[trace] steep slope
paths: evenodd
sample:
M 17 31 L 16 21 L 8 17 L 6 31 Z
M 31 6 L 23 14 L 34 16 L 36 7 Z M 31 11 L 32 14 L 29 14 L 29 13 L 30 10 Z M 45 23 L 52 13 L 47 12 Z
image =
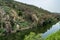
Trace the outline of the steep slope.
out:
M 1 29 L 7 30 L 6 31 L 7 33 L 16 32 L 17 30 L 21 30 L 32 29 L 33 27 L 38 28 L 39 27 L 43 27 L 50 24 L 53 24 L 60 20 L 59 16 L 60 18 L 60 15 L 56 14 L 54 14 L 48 11 L 41 8 L 36 7 L 31 5 L 24 4 L 19 2 L 17 2 L 13 0 L 0 0 L 0 25 Z

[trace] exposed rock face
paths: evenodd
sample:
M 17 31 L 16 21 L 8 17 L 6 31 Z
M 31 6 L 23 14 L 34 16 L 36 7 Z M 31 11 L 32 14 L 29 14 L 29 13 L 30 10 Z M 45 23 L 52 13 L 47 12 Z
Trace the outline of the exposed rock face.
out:
M 3 24 L 1 23 L 6 19 L 4 17 L 5 13 L 3 9 L 0 7 L 0 24 L 1 26 L 0 27 L 3 28 Z
M 5 19 L 6 17 L 5 24 L 6 32 L 11 33 L 12 28 L 11 27 L 11 23 L 9 19 L 10 19 L 9 15 L 6 15 Z
M 0 28 L 5 29 L 5 30 L 7 33 L 11 33 L 13 31 L 12 28 L 13 27 L 14 27 L 17 17 L 17 16 L 16 12 L 12 9 L 13 10 L 8 10 L 12 12 L 5 12 L 4 8 L 0 7 Z
M 1 27 L 1 28 L 5 28 L 6 30 L 6 32 L 10 33 L 12 28 L 11 29 L 10 17 L 10 16 L 5 14 L 7 13 L 0 7 L 0 17 L 1 25 L 0 23 Z M 3 25 L 4 25 L 4 26 L 3 27 Z

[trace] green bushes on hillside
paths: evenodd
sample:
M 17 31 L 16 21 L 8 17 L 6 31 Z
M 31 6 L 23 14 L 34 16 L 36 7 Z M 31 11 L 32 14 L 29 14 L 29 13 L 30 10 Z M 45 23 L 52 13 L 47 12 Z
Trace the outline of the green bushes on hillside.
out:
M 48 36 L 45 40 L 60 40 L 60 30 L 58 31 L 57 32 L 52 34 Z
M 42 40 L 41 35 L 42 34 L 36 34 L 33 32 L 31 32 L 28 36 L 26 35 L 24 40 Z

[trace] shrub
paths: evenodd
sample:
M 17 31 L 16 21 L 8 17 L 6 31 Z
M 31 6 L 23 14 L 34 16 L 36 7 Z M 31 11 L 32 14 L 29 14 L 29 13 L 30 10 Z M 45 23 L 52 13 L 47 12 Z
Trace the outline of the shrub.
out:
M 60 31 L 56 31 L 58 32 L 52 34 L 48 36 L 45 40 L 60 40 Z
M 24 40 L 42 40 L 41 35 L 42 34 L 36 34 L 33 32 L 31 32 L 28 36 L 26 35 Z

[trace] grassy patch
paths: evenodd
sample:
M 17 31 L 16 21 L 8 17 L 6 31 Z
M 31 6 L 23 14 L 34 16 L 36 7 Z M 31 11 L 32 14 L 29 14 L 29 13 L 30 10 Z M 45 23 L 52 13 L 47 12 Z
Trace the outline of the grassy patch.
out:
M 52 34 L 48 36 L 45 40 L 60 40 L 60 30 L 58 31 L 57 32 Z

